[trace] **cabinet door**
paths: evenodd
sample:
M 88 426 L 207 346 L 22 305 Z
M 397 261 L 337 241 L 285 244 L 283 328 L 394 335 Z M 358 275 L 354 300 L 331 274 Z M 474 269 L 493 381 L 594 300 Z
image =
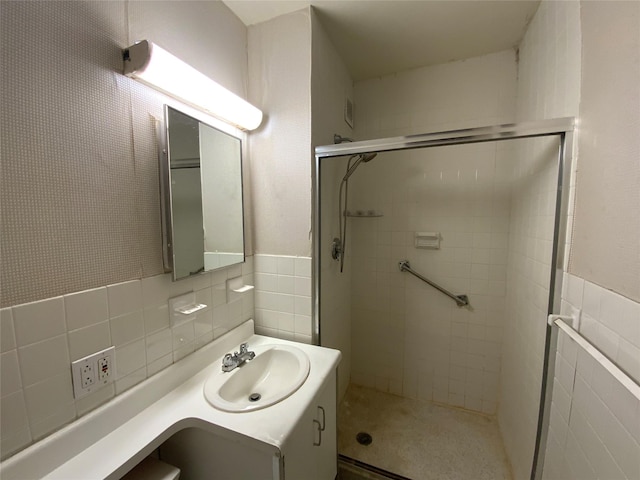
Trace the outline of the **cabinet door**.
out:
M 326 379 L 322 387 L 297 424 L 284 446 L 284 460 L 285 480 L 334 480 L 337 474 L 337 437 L 336 414 L 336 377 L 335 372 Z
M 319 480 L 334 480 L 337 474 L 337 435 L 336 412 L 336 375 L 332 374 L 327 380 L 322 390 L 316 398 L 315 406 L 314 425 L 314 458 L 316 466 L 316 475 Z

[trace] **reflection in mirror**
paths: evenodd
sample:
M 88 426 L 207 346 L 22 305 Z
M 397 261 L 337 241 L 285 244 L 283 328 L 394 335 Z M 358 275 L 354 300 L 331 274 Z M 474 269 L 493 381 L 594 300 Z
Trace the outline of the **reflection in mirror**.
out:
M 172 258 L 173 278 L 177 280 L 195 274 L 244 262 L 244 241 L 241 140 L 166 105 L 165 113 L 167 129 L 170 216 L 169 221 L 169 244 Z

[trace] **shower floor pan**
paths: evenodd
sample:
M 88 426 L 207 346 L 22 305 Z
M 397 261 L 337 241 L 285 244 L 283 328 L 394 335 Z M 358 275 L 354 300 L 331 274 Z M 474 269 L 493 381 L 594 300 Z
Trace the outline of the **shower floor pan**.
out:
M 446 407 L 419 400 L 402 397 L 351 384 L 339 408 L 338 417 L 338 448 L 339 454 L 393 473 L 416 480 L 512 480 L 512 475 L 495 418 L 459 409 Z M 372 442 L 368 445 L 362 445 L 356 439 L 359 433 L 371 434 Z

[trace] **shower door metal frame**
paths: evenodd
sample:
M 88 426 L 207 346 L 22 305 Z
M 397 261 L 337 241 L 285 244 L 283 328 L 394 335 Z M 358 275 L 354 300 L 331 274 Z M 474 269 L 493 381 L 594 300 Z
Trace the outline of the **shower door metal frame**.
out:
M 558 136 L 560 141 L 557 159 L 558 178 L 555 213 L 554 233 L 549 291 L 548 315 L 560 313 L 562 279 L 565 263 L 565 240 L 567 232 L 570 176 L 573 153 L 575 121 L 573 117 L 490 126 L 388 138 L 316 147 L 312 176 L 313 201 L 312 216 L 313 231 L 312 240 L 312 344 L 321 345 L 320 314 L 320 256 L 322 249 L 320 242 L 321 205 L 320 192 L 320 168 L 322 159 L 373 152 L 397 151 L 451 145 L 456 145 L 549 136 Z M 531 471 L 531 480 L 541 480 L 545 453 L 542 449 L 546 442 L 548 431 L 552 389 L 552 381 L 555 368 L 555 355 L 551 355 L 557 348 L 557 332 L 545 322 L 546 328 L 544 361 L 542 377 L 537 433 Z

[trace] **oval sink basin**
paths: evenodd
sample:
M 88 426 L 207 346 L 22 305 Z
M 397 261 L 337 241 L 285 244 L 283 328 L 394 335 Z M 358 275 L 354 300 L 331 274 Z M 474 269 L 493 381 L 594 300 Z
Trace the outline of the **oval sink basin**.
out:
M 264 408 L 279 402 L 294 393 L 305 381 L 309 373 L 310 365 L 307 355 L 300 349 L 286 345 L 268 345 L 255 348 L 256 357 L 230 372 L 217 371 L 208 378 L 204 386 L 204 395 L 208 402 L 217 409 L 230 412 L 245 412 Z

